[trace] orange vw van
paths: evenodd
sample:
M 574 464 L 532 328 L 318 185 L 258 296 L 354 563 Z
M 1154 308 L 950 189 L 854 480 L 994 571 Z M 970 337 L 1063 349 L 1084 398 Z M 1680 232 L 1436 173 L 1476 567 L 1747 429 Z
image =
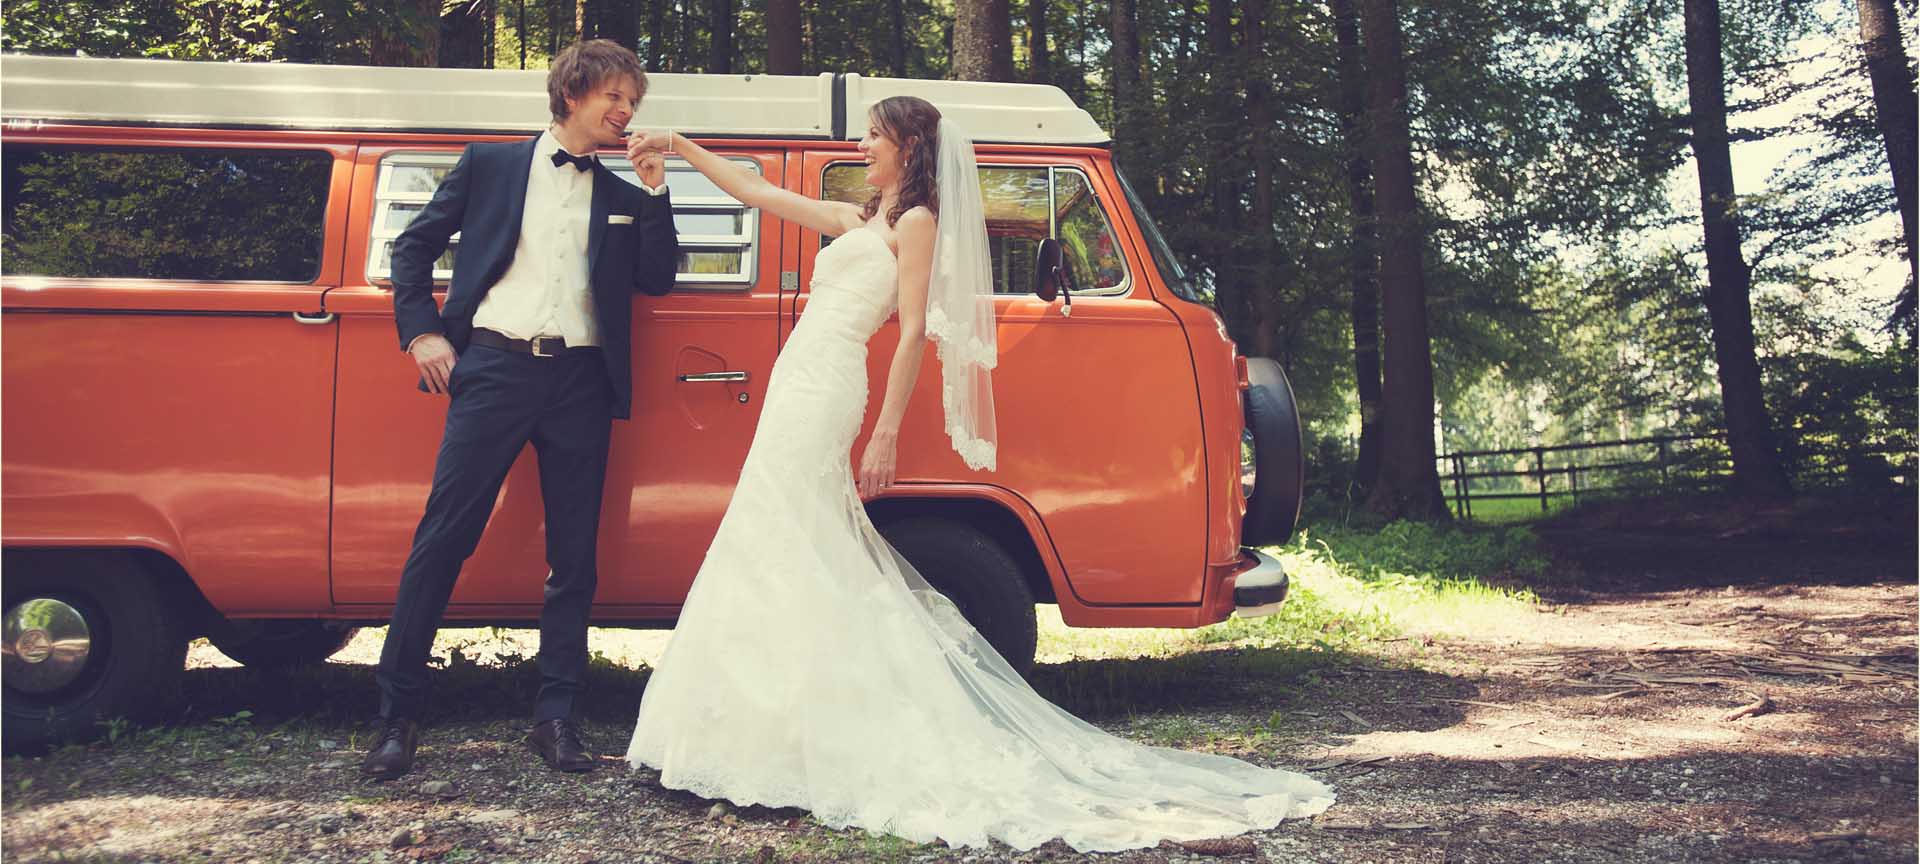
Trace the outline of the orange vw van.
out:
M 10 750 L 86 735 L 101 720 L 151 711 L 179 681 L 187 640 L 201 635 L 244 664 L 317 663 L 338 649 L 356 626 L 384 624 L 428 485 L 447 402 L 417 392 L 412 362 L 395 348 L 388 270 L 392 240 L 428 199 L 466 142 L 534 135 L 547 124 L 544 73 L 6 56 L 1 321 L 0 539 L 4 544 L 4 732 Z M 1196 626 L 1276 609 L 1287 581 L 1274 559 L 1246 547 L 1285 540 L 1299 508 L 1301 456 L 1293 399 L 1276 364 L 1241 358 L 1112 162 L 1106 134 L 1055 87 L 821 77 L 658 75 L 636 122 L 687 130 L 715 150 L 802 194 L 864 200 L 857 141 L 872 102 L 901 92 L 925 96 L 975 134 L 992 239 L 1001 358 L 995 378 L 1001 448 L 998 472 L 969 472 L 943 440 L 937 364 L 927 363 L 903 431 L 897 486 L 869 507 L 881 530 L 1020 668 L 1034 657 L 1036 603 L 1053 603 L 1073 627 Z M 682 253 L 678 290 L 634 302 L 634 418 L 616 423 L 603 511 L 597 625 L 671 627 L 738 475 L 777 351 L 804 310 L 821 235 L 741 205 L 681 163 L 669 167 Z M 533 626 L 540 608 L 544 557 L 537 476 L 529 454 L 514 468 L 448 609 L 449 626 Z M 620 153 L 604 159 L 632 178 Z

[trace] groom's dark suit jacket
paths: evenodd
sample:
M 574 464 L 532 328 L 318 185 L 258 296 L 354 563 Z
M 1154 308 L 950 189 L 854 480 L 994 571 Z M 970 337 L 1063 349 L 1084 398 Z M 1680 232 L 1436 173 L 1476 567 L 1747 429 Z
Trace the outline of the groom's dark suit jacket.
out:
M 391 267 L 396 321 L 403 350 L 421 333 L 442 333 L 459 353 L 467 350 L 474 314 L 486 293 L 506 271 L 513 258 L 523 218 L 531 161 L 534 157 L 538 136 L 520 143 L 471 143 L 422 211 L 394 242 Z M 660 296 L 674 287 L 678 250 L 669 194 L 653 195 L 621 179 L 595 160 L 587 253 L 601 345 L 614 391 L 613 417 L 628 418 L 631 404 L 631 297 L 637 291 Z M 432 267 L 456 231 L 462 236 L 444 309 L 438 309 L 432 296 Z

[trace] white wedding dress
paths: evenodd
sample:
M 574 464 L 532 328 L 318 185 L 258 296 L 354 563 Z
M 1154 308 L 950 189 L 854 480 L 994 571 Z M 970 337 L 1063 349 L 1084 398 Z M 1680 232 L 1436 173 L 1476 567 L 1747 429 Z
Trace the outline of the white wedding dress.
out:
M 868 399 L 866 342 L 896 307 L 895 260 L 883 237 L 864 227 L 844 234 L 819 254 L 808 307 L 774 364 L 757 430 L 731 502 L 683 607 L 671 641 L 645 689 L 627 760 L 658 769 L 661 785 L 739 804 L 805 808 L 826 826 L 863 828 L 919 841 L 983 847 L 993 838 L 1025 851 L 1057 836 L 1079 851 L 1110 851 L 1232 835 L 1320 812 L 1333 802 L 1330 788 L 1309 777 L 1224 757 L 1145 746 L 1106 734 L 1043 699 L 878 534 L 858 499 L 850 457 Z

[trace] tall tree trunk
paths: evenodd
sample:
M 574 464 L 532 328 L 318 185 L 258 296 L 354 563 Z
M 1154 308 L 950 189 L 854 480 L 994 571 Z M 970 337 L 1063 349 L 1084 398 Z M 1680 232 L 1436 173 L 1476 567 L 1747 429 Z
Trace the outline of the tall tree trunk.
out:
M 1884 140 L 1902 222 L 1903 240 L 1909 266 L 1909 279 L 1900 294 L 1894 316 L 1896 324 L 1903 323 L 1911 331 L 1915 315 L 1916 284 L 1920 282 L 1920 235 L 1916 235 L 1920 216 L 1916 211 L 1916 175 L 1920 173 L 1916 153 L 1916 87 L 1892 0 L 1858 0 L 1862 46 L 1872 87 L 1877 122 Z
M 696 55 L 695 50 L 695 17 L 692 13 L 691 0 L 683 0 L 677 5 L 679 17 L 673 67 L 676 72 L 688 71 L 694 64 L 693 59 Z
M 1240 70 L 1246 95 L 1245 116 L 1248 133 L 1248 160 L 1252 169 L 1250 232 L 1252 245 L 1248 286 L 1256 313 L 1252 347 L 1254 355 L 1278 359 L 1281 355 L 1278 339 L 1283 321 L 1279 292 L 1282 284 L 1273 275 L 1274 249 L 1273 160 L 1270 143 L 1273 114 L 1270 79 L 1267 73 L 1265 27 L 1270 0 L 1245 0 L 1241 8 L 1241 31 Z
M 647 0 L 647 27 L 646 38 L 647 44 L 646 67 L 648 71 L 660 71 L 664 70 L 667 29 L 665 21 L 666 7 L 671 0 Z
M 484 55 L 484 60 L 482 68 L 490 69 L 497 68 L 496 55 L 496 46 L 498 23 L 497 0 L 483 0 L 484 6 L 484 31 L 483 35 Z
M 962 80 L 1007 81 L 1012 79 L 1009 0 L 957 0 L 955 7 L 953 66 L 955 77 Z
M 1426 313 L 1423 262 L 1424 230 L 1420 220 L 1411 150 L 1405 69 L 1396 0 L 1359 0 L 1369 88 L 1368 139 L 1372 146 L 1381 242 L 1380 278 L 1385 349 L 1381 422 L 1381 454 L 1378 477 L 1367 503 L 1370 509 L 1388 518 L 1443 519 L 1449 514 L 1440 490 L 1435 462 L 1433 374 Z
M 895 78 L 907 78 L 907 42 L 904 9 L 904 0 L 889 0 L 889 10 L 891 23 L 889 49 L 890 71 Z
M 1011 10 L 1011 0 L 988 0 L 988 20 L 991 49 L 989 57 L 990 65 L 990 81 L 1011 82 L 1015 80 L 1012 47 Z
M 1354 364 L 1361 425 L 1354 475 L 1355 490 L 1363 494 L 1375 485 L 1380 457 L 1381 370 L 1380 366 L 1379 293 L 1372 171 L 1368 157 L 1365 131 L 1366 73 L 1361 57 L 1357 15 L 1352 0 L 1330 0 L 1329 7 L 1335 29 L 1338 79 L 1340 84 L 1340 114 L 1347 160 L 1347 187 L 1352 214 L 1349 260 L 1351 279 L 1351 321 L 1354 349 Z
M 801 75 L 801 21 L 799 0 L 768 0 L 766 14 L 767 47 L 767 70 L 768 74 L 789 75 Z
M 411 0 L 402 5 L 392 28 L 379 27 L 371 35 L 369 46 L 369 63 L 379 66 L 431 67 L 437 65 L 440 49 L 442 25 L 439 0 Z
M 574 41 L 581 41 L 592 38 L 592 18 L 590 14 L 590 6 L 593 0 L 576 0 L 574 8 Z
M 517 0 L 516 42 L 519 53 L 519 68 L 523 70 L 527 67 L 528 50 L 527 41 L 526 4 L 527 0 Z
M 1050 52 L 1047 42 L 1047 21 L 1048 5 L 1047 0 L 1028 0 L 1027 9 L 1029 80 L 1035 83 L 1053 84 Z
M 714 74 L 731 74 L 732 68 L 734 33 L 734 8 L 732 0 L 709 0 L 710 33 L 708 66 L 706 72 Z
M 1140 51 L 1138 37 L 1136 0 L 1110 0 L 1110 51 L 1109 62 L 1113 83 L 1113 100 L 1114 150 L 1117 161 L 1131 155 L 1138 138 L 1135 119 L 1139 115 L 1140 85 L 1139 62 Z
M 548 16 L 548 53 L 549 63 L 556 56 L 564 43 L 561 36 L 563 26 L 563 10 L 571 6 L 573 0 L 546 0 Z
M 1744 494 L 1767 496 L 1788 494 L 1789 482 L 1778 458 L 1763 397 L 1760 370 L 1756 358 L 1750 300 L 1750 271 L 1742 256 L 1740 227 L 1733 212 L 1736 198 L 1727 127 L 1719 0 L 1684 0 L 1686 63 L 1693 138 L 1702 209 L 1709 282 L 1707 300 L 1736 488 Z
M 601 7 L 596 29 L 597 35 L 601 38 L 609 39 L 636 51 L 639 46 L 638 22 L 638 10 L 632 0 L 607 0 Z
M 443 68 L 481 68 L 485 60 L 482 0 L 458 3 L 438 19 L 439 45 L 436 64 Z M 377 65 L 389 65 L 380 62 L 377 50 L 373 62 Z M 433 3 L 436 10 L 439 4 Z
M 1239 247 L 1241 161 L 1238 157 L 1239 128 L 1237 87 L 1245 82 L 1234 71 L 1235 56 L 1231 0 L 1208 0 L 1207 19 L 1208 69 L 1210 100 L 1206 105 L 1208 133 L 1198 137 L 1210 145 L 1206 170 L 1214 237 L 1219 239 L 1207 253 L 1215 263 L 1216 303 L 1230 333 L 1245 350 L 1251 350 L 1250 321 L 1254 318 L 1246 295 L 1244 253 Z

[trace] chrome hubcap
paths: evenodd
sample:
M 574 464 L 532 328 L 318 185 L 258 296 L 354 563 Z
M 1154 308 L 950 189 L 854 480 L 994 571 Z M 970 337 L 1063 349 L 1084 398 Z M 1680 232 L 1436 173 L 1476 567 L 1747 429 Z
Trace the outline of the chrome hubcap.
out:
M 4 654 L 3 670 L 6 686 L 14 690 L 32 693 L 52 692 L 68 685 L 78 678 L 85 668 L 92 649 L 91 629 L 79 610 L 65 602 L 49 598 L 30 598 L 6 609 L 0 653 Z

